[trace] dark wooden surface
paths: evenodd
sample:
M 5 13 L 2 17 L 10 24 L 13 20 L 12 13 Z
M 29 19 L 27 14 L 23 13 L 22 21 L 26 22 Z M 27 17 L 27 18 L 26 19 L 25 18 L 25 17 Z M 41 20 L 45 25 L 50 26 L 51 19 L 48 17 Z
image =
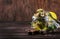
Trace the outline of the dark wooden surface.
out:
M 60 0 L 0 0 L 0 21 L 31 21 L 32 19 L 31 18 L 32 16 L 38 8 L 42 8 L 48 11 L 54 11 L 57 15 L 59 20 L 60 18 Z
M 60 29 L 58 29 L 59 31 L 59 33 L 52 34 L 40 35 L 42 34 L 34 35 L 28 35 L 28 34 L 25 30 L 30 28 L 31 25 L 27 22 L 26 23 L 20 22 L 22 23 L 18 22 L 7 22 L 3 23 L 0 23 L 0 39 L 38 39 L 36 38 L 43 39 L 56 39 L 60 38 Z

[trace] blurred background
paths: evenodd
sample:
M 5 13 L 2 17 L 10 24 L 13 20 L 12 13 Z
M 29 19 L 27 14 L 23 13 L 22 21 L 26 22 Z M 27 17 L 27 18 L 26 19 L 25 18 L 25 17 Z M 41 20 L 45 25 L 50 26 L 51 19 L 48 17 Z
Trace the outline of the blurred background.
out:
M 31 18 L 33 14 L 34 14 L 36 10 L 40 8 L 44 9 L 48 11 L 52 11 L 56 13 L 58 17 L 58 20 L 60 20 L 60 0 L 0 0 L 0 38 L 4 39 L 7 38 L 16 38 L 14 37 L 19 38 L 19 36 L 24 35 L 26 34 L 23 34 L 28 32 L 25 32 L 25 28 L 26 29 L 30 27 L 30 24 L 29 23 L 33 20 Z

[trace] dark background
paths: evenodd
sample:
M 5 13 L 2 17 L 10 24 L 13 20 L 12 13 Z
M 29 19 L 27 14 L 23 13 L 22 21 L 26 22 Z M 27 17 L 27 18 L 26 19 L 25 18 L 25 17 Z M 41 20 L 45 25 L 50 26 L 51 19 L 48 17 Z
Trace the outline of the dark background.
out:
M 20 22 L 24 21 L 22 22 L 27 21 L 31 21 L 31 18 L 32 16 L 38 8 L 42 8 L 48 11 L 54 11 L 57 15 L 59 20 L 60 18 L 59 19 L 60 15 L 60 0 L 0 0 L 0 21 L 16 21 L 14 22 L 18 21 L 22 21 Z
M 50 35 L 46 36 L 44 35 L 40 35 L 28 36 L 26 31 L 25 33 L 25 30 L 29 28 L 31 25 L 29 23 L 33 20 L 31 18 L 32 16 L 38 8 L 40 8 L 44 9 L 48 11 L 52 11 L 56 13 L 58 17 L 59 20 L 60 18 L 60 0 L 0 0 L 0 38 L 5 39 L 10 39 L 17 38 L 21 38 L 19 39 L 24 38 L 24 39 L 27 38 L 31 38 L 29 39 L 34 38 L 45 38 L 43 39 L 48 38 L 52 39 L 50 38 L 54 39 L 57 38 L 58 39 L 58 38 L 60 35 L 60 34 L 53 35 L 49 36 Z

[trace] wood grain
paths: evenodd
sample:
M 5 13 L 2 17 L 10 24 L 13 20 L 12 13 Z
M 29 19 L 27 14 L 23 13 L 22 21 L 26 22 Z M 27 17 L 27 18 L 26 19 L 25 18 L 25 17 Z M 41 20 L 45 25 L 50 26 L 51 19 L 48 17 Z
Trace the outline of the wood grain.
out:
M 60 18 L 60 0 L 9 0 L 11 1 L 4 0 L 0 0 L 0 21 L 31 21 L 32 19 L 31 18 L 32 16 L 38 8 L 42 8 L 49 11 L 54 11 L 57 15 L 59 20 Z M 6 2 L 7 2 L 7 3 L 6 4 Z

